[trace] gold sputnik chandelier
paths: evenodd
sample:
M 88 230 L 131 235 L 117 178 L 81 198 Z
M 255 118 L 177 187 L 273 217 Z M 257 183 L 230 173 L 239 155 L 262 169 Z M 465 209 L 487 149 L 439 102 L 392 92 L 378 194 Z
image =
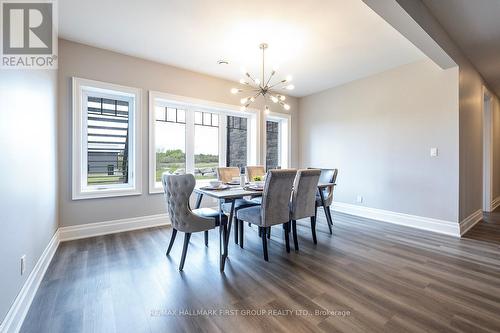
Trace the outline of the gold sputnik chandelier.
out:
M 240 101 L 242 111 L 246 110 L 261 94 L 264 99 L 280 105 L 284 110 L 290 110 L 290 105 L 285 102 L 286 96 L 278 92 L 281 90 L 294 90 L 294 85 L 290 84 L 292 77 L 288 76 L 284 79 L 277 81 L 273 80 L 277 70 L 273 69 L 270 75 L 266 80 L 265 75 L 265 51 L 268 47 L 268 44 L 263 43 L 259 45 L 262 52 L 262 70 L 260 79 L 251 75 L 248 71 L 244 71 L 245 78 L 240 79 L 239 83 L 244 87 L 240 88 L 231 88 L 231 94 L 246 94 L 247 96 L 241 98 Z M 266 103 L 264 111 L 269 112 L 269 107 Z

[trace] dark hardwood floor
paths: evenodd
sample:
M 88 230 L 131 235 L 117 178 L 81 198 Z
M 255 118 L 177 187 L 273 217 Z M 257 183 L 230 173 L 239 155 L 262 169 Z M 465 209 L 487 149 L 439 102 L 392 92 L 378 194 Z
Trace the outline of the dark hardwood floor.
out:
M 169 258 L 165 258 L 171 228 L 156 228 L 68 242 L 61 244 L 46 274 L 22 328 L 23 332 L 289 332 L 500 332 L 500 247 L 498 242 L 489 242 L 489 231 L 472 230 L 467 238 L 460 239 L 335 213 L 334 235 L 330 236 L 323 217 L 318 221 L 318 245 L 313 245 L 308 224 L 303 221 L 299 226 L 300 253 L 286 253 L 281 228 L 274 228 L 269 248 L 270 262 L 263 261 L 261 243 L 256 231 L 245 227 L 245 249 L 238 248 L 231 239 L 230 254 L 224 275 L 219 272 L 217 233 L 211 231 L 209 248 L 204 247 L 203 233 L 193 234 L 183 273 L 177 270 L 183 239 L 178 239 Z M 489 220 L 498 222 L 486 226 L 498 229 L 499 214 Z
M 489 213 L 484 213 L 484 217 L 482 221 L 475 225 L 470 231 L 466 233 L 465 238 L 472 239 L 500 244 L 500 207 L 495 212 Z

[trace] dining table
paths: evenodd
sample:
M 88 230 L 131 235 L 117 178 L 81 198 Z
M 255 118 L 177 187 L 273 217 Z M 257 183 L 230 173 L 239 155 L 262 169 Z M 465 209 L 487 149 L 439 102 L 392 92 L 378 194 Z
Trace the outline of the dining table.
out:
M 234 214 L 235 200 L 247 197 L 254 197 L 262 195 L 262 189 L 255 189 L 250 186 L 232 185 L 228 185 L 220 189 L 211 189 L 207 186 L 199 186 L 195 187 L 194 191 L 197 195 L 195 205 L 195 209 L 200 208 L 203 197 L 205 196 L 213 198 L 218 201 L 219 219 L 220 222 L 218 227 L 219 229 L 219 257 L 220 271 L 223 272 L 225 267 L 225 263 L 228 256 L 228 247 L 231 224 Z M 318 189 L 322 205 L 325 210 L 326 219 L 331 233 L 333 224 L 330 212 L 325 205 L 325 200 L 323 190 L 327 188 L 332 188 L 337 184 L 333 183 L 318 183 Z M 231 203 L 231 206 L 227 224 L 222 218 L 223 213 L 222 208 L 222 203 Z
M 229 185 L 221 189 L 210 189 L 205 186 L 195 187 L 194 191 L 197 195 L 195 206 L 196 209 L 200 208 L 203 196 L 214 198 L 218 201 L 219 215 L 219 238 L 219 255 L 220 271 L 223 272 L 225 267 L 225 262 L 228 256 L 228 250 L 229 236 L 231 224 L 234 214 L 235 200 L 250 196 L 253 197 L 262 195 L 262 190 L 258 189 L 252 189 L 251 187 L 238 185 Z M 222 203 L 231 203 L 231 206 L 229 214 L 228 223 L 224 222 L 222 218 L 223 213 L 222 208 Z

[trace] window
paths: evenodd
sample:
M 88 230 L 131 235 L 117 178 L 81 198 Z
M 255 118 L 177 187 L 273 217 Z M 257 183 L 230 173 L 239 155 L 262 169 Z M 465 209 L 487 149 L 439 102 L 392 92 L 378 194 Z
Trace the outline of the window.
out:
M 175 108 L 166 106 L 155 106 L 155 128 L 156 126 L 155 137 L 156 146 L 155 148 L 156 158 L 155 181 L 161 183 L 161 176 L 164 172 L 168 172 L 172 174 L 185 174 L 186 166 L 186 140 L 185 142 L 186 125 L 185 110 Z
M 259 114 L 257 110 L 240 111 L 238 107 L 206 101 L 192 99 L 156 92 L 150 92 L 150 119 L 155 119 L 150 124 L 150 193 L 157 193 L 162 191 L 161 182 L 161 175 L 166 172 L 173 174 L 193 173 L 198 181 L 205 181 L 216 178 L 216 167 L 221 166 L 244 166 L 248 163 L 256 164 L 259 154 L 258 143 L 258 128 Z
M 234 116 L 227 116 L 227 143 L 226 162 L 226 166 L 238 167 L 242 168 L 247 165 L 248 145 L 248 141 L 247 118 Z
M 138 149 L 139 127 L 139 117 L 140 93 L 137 89 L 77 78 L 73 78 L 73 171 L 72 180 L 74 200 L 79 199 L 140 194 L 140 169 Z
M 266 165 L 267 169 L 275 169 L 280 167 L 280 135 L 279 137 L 280 129 L 279 131 L 280 124 L 278 121 L 268 120 L 266 122 Z
M 219 115 L 215 113 L 195 111 L 194 149 L 194 174 L 196 179 L 216 179 L 216 169 L 219 165 Z
M 278 168 L 288 168 L 290 164 L 289 160 L 290 152 L 290 115 L 277 113 L 270 113 L 266 119 L 266 166 L 267 170 Z

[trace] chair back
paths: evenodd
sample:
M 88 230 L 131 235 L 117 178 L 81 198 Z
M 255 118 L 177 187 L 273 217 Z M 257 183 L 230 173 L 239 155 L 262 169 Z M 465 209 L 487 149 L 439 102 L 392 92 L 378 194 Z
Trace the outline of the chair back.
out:
M 247 180 L 250 182 L 253 181 L 254 177 L 261 177 L 265 175 L 266 174 L 264 166 L 247 166 L 246 169 Z
M 164 190 L 164 196 L 170 220 L 173 228 L 179 231 L 188 233 L 207 230 L 215 227 L 215 220 L 201 217 L 192 212 L 189 204 L 189 200 L 196 183 L 195 178 L 192 174 L 178 175 L 173 175 L 165 173 L 162 176 L 162 182 Z
M 336 183 L 336 181 L 338 173 L 338 169 L 321 169 L 321 173 L 319 181 L 321 183 Z M 332 204 L 333 200 L 333 186 L 331 187 L 325 188 L 323 194 L 324 192 L 325 202 L 326 206 L 330 206 Z
M 240 168 L 236 167 L 219 167 L 216 169 L 217 175 L 217 179 L 222 182 L 227 183 L 231 182 L 235 177 L 239 177 L 240 175 Z
M 293 185 L 292 198 L 290 208 L 290 216 L 292 220 L 296 220 L 308 217 L 315 216 L 315 207 L 317 190 L 321 172 L 320 169 L 303 169 L 298 171 Z
M 268 171 L 262 197 L 262 208 L 261 210 L 262 226 L 266 227 L 278 224 L 287 223 L 290 219 L 290 198 L 293 184 L 297 171 L 293 169 L 282 169 L 280 170 L 272 170 Z

